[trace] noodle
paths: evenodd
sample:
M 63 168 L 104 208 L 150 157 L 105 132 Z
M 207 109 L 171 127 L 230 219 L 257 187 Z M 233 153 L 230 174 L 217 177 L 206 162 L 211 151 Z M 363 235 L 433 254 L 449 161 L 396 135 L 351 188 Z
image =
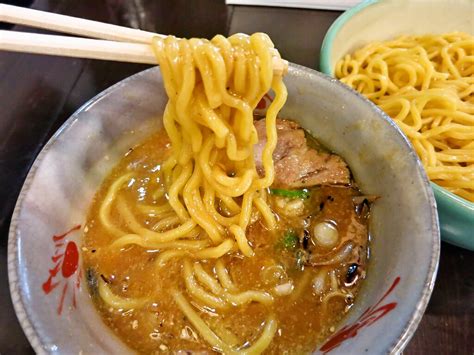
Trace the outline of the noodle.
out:
M 148 299 L 146 298 L 126 298 L 120 297 L 114 294 L 103 280 L 99 278 L 98 285 L 98 290 L 99 294 L 102 299 L 108 306 L 119 309 L 125 309 L 125 310 L 142 307 L 146 303 Z
M 221 259 L 218 259 L 215 266 L 217 276 L 218 276 L 219 281 L 223 287 L 227 290 L 231 291 L 235 291 L 235 287 L 226 268 Z
M 215 334 L 196 312 L 191 305 L 181 293 L 177 291 L 175 291 L 172 293 L 176 303 L 183 313 L 189 320 L 194 326 L 203 338 L 215 349 L 224 353 L 229 354 L 233 353 L 232 349 Z
M 194 266 L 194 272 L 197 279 L 199 281 L 209 289 L 210 291 L 226 300 L 230 305 L 237 306 L 242 305 L 253 302 L 253 301 L 268 305 L 272 303 L 273 299 L 271 295 L 265 292 L 259 291 L 245 291 L 241 293 L 229 293 L 225 291 L 215 278 L 208 274 L 198 262 Z
M 189 294 L 196 299 L 206 306 L 212 309 L 221 309 L 229 307 L 229 304 L 223 299 L 218 296 L 209 293 L 197 283 L 191 263 L 187 258 L 184 262 L 184 266 L 183 271 L 185 282 L 186 287 Z
M 168 249 L 172 248 L 188 250 L 192 250 L 201 249 L 207 246 L 208 242 L 204 240 L 195 240 L 197 241 L 189 240 L 182 240 L 167 242 L 153 244 L 147 243 L 145 239 L 138 235 L 134 234 L 128 234 L 118 239 L 111 244 L 111 247 L 121 248 L 127 245 L 134 244 L 138 245 L 142 247 L 152 246 L 153 249 L 160 250 Z
M 121 235 L 126 234 L 122 230 L 116 227 L 109 219 L 110 211 L 112 203 L 115 199 L 117 192 L 121 187 L 124 183 L 130 181 L 133 174 L 129 173 L 122 176 L 115 181 L 110 188 L 101 206 L 99 213 L 100 220 L 103 225 L 112 233 L 116 235 Z
M 270 315 L 266 322 L 265 326 L 258 340 L 251 346 L 240 350 L 241 351 L 235 349 L 230 345 L 221 340 L 209 327 L 195 311 L 189 303 L 181 293 L 177 291 L 173 291 L 173 296 L 177 304 L 181 310 L 195 327 L 201 335 L 213 348 L 226 354 L 246 354 L 250 355 L 262 353 L 272 340 L 277 330 L 277 322 L 273 315 Z
M 474 203 L 474 75 L 474 36 L 463 33 L 456 32 L 440 35 L 403 36 L 391 41 L 372 43 L 358 50 L 352 55 L 347 55 L 336 64 L 335 73 L 337 78 L 366 96 L 391 116 L 411 141 L 423 164 L 429 177 L 433 182 Z

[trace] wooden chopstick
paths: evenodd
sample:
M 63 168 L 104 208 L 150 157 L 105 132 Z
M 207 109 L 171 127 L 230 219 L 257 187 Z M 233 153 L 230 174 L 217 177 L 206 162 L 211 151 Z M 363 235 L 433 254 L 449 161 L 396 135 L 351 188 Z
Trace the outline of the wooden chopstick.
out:
M 0 50 L 39 54 L 106 60 L 150 64 L 157 64 L 157 60 L 153 52 L 152 47 L 148 44 L 123 42 L 83 38 L 20 32 L 0 30 Z
M 129 62 L 151 64 L 156 64 L 157 62 L 150 43 L 155 36 L 165 37 L 165 35 L 100 22 L 8 5 L 0 4 L 0 21 L 14 24 L 18 24 L 99 39 L 82 38 L 30 33 L 0 30 L 0 50 L 50 55 Z M 285 74 L 288 69 L 288 62 L 275 55 L 273 59 L 274 74 Z M 275 54 L 279 53 L 275 48 Z
M 58 32 L 73 34 L 87 37 L 117 41 L 132 42 L 149 44 L 154 36 L 166 37 L 163 35 L 146 31 L 105 23 L 70 16 L 62 15 L 4 4 L 0 4 L 0 22 L 5 22 L 13 24 L 18 24 L 36 28 L 40 28 Z
M 113 41 L 74 37 L 42 34 L 0 30 L 0 50 L 28 53 L 94 59 L 150 64 L 157 65 L 157 60 L 153 52 L 152 47 L 148 44 L 124 42 Z M 277 57 L 273 57 L 274 73 L 280 75 L 287 73 L 288 62 Z

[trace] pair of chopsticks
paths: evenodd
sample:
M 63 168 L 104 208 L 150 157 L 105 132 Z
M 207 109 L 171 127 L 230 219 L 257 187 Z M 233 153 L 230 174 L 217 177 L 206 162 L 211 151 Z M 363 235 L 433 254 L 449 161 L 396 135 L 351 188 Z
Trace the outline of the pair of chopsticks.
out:
M 116 61 L 151 64 L 157 64 L 151 45 L 152 38 L 156 36 L 165 37 L 164 35 L 90 20 L 24 8 L 4 4 L 0 4 L 0 22 L 5 22 L 87 37 L 86 38 L 30 33 L 4 30 L 0 30 L 0 50 L 29 53 Z M 288 62 L 274 56 L 274 73 L 286 73 L 288 66 Z

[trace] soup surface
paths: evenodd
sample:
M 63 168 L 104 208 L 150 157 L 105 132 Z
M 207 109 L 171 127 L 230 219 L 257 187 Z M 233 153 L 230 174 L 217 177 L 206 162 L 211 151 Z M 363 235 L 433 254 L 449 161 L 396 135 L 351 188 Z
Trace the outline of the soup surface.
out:
M 150 250 L 134 244 L 117 247 L 112 244 L 117 238 L 103 223 L 104 206 L 107 206 L 107 223 L 111 223 L 116 230 L 129 231 L 135 228 L 129 223 L 137 223 L 146 229 L 165 231 L 178 223 L 171 217 L 167 217 L 169 210 L 152 207 L 166 204 L 167 195 L 162 193 L 163 185 L 160 169 L 170 150 L 169 140 L 164 132 L 158 132 L 138 146 L 131 148 L 105 180 L 96 195 L 88 213 L 83 242 L 83 262 L 87 275 L 90 294 L 105 323 L 129 346 L 141 353 L 214 353 L 191 320 L 176 305 L 176 294 L 184 297 L 208 328 L 234 350 L 244 352 L 257 342 L 265 342 L 264 333 L 276 326 L 274 335 L 264 353 L 308 353 L 314 350 L 319 342 L 329 335 L 351 307 L 365 273 L 368 253 L 368 236 L 367 227 L 370 198 L 362 196 L 354 182 L 347 184 L 323 184 L 303 189 L 291 189 L 281 188 L 283 178 L 275 178 L 275 187 L 267 191 L 269 204 L 277 217 L 278 229 L 271 231 L 266 228 L 259 213 L 254 210 L 246 235 L 255 253 L 254 257 L 244 257 L 237 249 L 217 259 L 209 258 L 192 259 L 192 248 L 181 255 L 168 253 L 166 244 Z M 124 204 L 133 216 L 133 222 L 122 212 Z M 217 206 L 223 216 L 232 214 L 223 206 Z M 313 139 L 308 139 L 310 146 L 322 149 Z M 332 161 L 323 153 L 328 165 Z M 222 299 L 228 299 L 228 303 L 221 305 Z M 249 301 L 240 301 L 248 295 Z

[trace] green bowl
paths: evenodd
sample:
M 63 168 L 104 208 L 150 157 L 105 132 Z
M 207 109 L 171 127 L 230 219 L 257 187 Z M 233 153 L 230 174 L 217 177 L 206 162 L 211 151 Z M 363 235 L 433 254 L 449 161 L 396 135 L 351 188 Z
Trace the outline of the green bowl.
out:
M 473 34 L 474 26 L 474 16 L 472 16 L 472 0 L 447 1 L 443 0 L 366 0 L 342 14 L 329 29 L 323 41 L 320 57 L 320 71 L 333 77 L 335 64 L 343 55 L 352 52 L 370 42 L 390 39 L 402 34 L 440 33 L 454 31 L 462 31 Z M 474 250 L 474 204 L 452 193 L 436 184 L 432 183 L 438 209 L 442 240 L 463 248 Z

